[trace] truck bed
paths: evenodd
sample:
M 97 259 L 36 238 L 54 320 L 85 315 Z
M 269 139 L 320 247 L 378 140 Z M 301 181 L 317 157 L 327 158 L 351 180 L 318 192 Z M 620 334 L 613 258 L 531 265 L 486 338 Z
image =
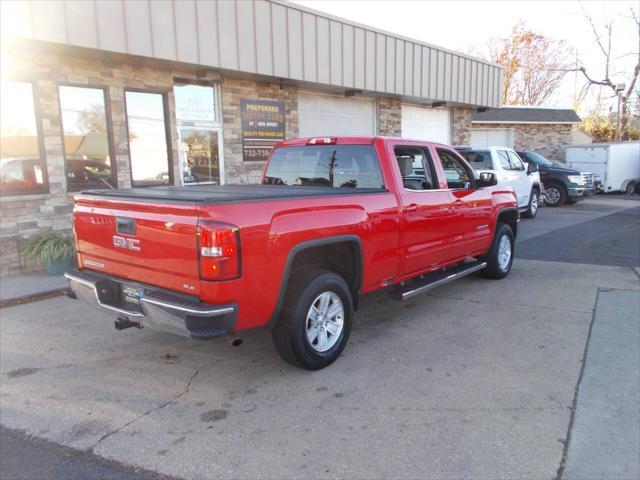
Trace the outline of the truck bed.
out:
M 169 186 L 139 188 L 90 190 L 79 192 L 83 196 L 126 199 L 149 201 L 162 201 L 189 202 L 201 204 L 217 204 L 292 198 L 330 196 L 378 193 L 385 190 L 380 189 L 309 187 L 300 187 L 251 184 L 253 185 L 221 185 L 183 186 L 179 187 Z

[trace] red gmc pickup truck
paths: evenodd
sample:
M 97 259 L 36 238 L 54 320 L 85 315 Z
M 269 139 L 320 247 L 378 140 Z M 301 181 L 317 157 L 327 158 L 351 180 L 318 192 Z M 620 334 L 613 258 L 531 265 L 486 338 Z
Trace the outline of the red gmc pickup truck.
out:
M 332 137 L 289 140 L 276 145 L 264 170 L 261 185 L 161 187 L 85 191 L 75 197 L 74 218 L 78 269 L 65 274 L 71 283 L 68 295 L 117 312 L 116 328 L 146 327 L 202 339 L 232 334 L 256 327 L 270 327 L 276 349 L 285 361 L 309 369 L 320 369 L 332 363 L 346 346 L 361 296 L 386 287 L 392 299 L 403 300 L 476 271 L 490 278 L 503 278 L 510 272 L 519 217 L 514 190 L 497 186 L 494 173 L 477 174 L 452 147 L 427 142 L 385 137 Z

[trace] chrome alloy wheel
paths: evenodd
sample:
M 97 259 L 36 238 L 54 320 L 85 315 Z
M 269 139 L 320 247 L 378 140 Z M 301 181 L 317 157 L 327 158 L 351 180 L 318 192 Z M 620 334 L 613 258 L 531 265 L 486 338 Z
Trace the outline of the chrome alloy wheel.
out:
M 308 312 L 306 320 L 306 333 L 308 342 L 313 349 L 318 352 L 324 352 L 332 348 L 337 342 L 342 332 L 344 325 L 344 306 L 339 296 L 335 293 L 330 291 L 326 291 L 317 296 L 313 302 Z
M 557 187 L 550 187 L 546 188 L 546 193 L 549 203 L 553 205 L 557 204 L 560 200 L 561 196 L 560 192 Z
M 500 240 L 498 251 L 498 265 L 500 269 L 504 272 L 508 270 L 512 254 L 512 247 L 510 239 L 507 235 L 503 235 Z
M 530 209 L 531 207 L 531 212 L 534 216 L 536 214 L 539 206 L 539 196 L 538 194 L 534 192 L 531 199 L 531 204 Z

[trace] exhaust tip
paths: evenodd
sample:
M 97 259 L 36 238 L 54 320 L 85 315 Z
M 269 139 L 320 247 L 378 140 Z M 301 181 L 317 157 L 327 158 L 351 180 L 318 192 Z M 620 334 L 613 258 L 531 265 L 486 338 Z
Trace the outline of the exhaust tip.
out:
M 242 345 L 243 341 L 241 338 L 236 337 L 231 340 L 231 344 L 233 347 L 237 347 L 241 345 Z

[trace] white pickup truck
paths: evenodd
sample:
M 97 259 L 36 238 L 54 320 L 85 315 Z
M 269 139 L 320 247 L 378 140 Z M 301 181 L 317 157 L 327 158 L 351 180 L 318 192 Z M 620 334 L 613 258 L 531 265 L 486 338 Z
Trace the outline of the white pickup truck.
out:
M 515 151 L 508 147 L 499 146 L 481 147 L 472 147 L 460 146 L 455 148 L 471 165 L 478 172 L 491 172 L 496 174 L 499 185 L 505 185 L 513 188 L 518 202 L 518 206 L 524 217 L 534 218 L 538 212 L 542 190 L 542 185 L 537 165 L 531 163 L 526 165 Z

